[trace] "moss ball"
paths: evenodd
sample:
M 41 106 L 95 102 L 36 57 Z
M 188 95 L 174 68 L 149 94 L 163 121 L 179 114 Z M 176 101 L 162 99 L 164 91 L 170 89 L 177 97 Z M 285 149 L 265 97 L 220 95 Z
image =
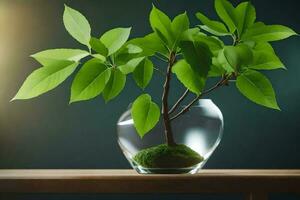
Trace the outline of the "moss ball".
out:
M 156 146 L 145 149 L 142 150 L 135 155 L 133 159 L 137 163 L 142 166 L 146 168 L 185 168 L 193 166 L 203 161 L 203 157 L 193 150 L 187 146 L 182 144 L 177 144 L 173 146 L 169 146 L 166 144 L 163 144 Z

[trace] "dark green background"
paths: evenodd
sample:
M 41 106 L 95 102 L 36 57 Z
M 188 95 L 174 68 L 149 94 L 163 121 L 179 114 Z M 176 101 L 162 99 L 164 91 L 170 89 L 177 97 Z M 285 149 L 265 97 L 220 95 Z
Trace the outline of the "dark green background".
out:
M 0 0 L 0 168 L 72 168 L 77 169 L 130 168 L 116 143 L 116 122 L 121 113 L 126 110 L 127 105 L 137 97 L 141 92 L 129 77 L 125 91 L 118 98 L 106 105 L 101 98 L 68 106 L 71 79 L 50 93 L 29 101 L 9 102 L 27 76 L 39 65 L 28 56 L 41 50 L 61 47 L 84 48 L 71 38 L 65 30 L 62 21 L 63 3 L 79 10 L 87 17 L 91 24 L 94 36 L 98 36 L 108 29 L 120 26 L 133 26 L 132 36 L 140 36 L 150 32 L 148 17 L 152 2 L 171 16 L 187 10 L 194 26 L 198 23 L 194 16 L 195 12 L 200 10 L 211 17 L 215 17 L 212 0 L 96 0 L 49 1 L 43 0 Z M 250 102 L 240 95 L 233 84 L 229 87 L 223 88 L 210 96 L 223 112 L 225 121 L 225 131 L 223 140 L 204 168 L 210 169 L 253 168 L 300 168 L 300 84 L 300 37 L 294 37 L 285 41 L 278 42 L 273 45 L 288 69 L 287 71 L 281 70 L 267 73 L 268 77 L 272 80 L 282 112 L 275 111 L 260 107 Z M 300 6 L 297 0 L 251 0 L 257 9 L 258 19 L 268 24 L 285 24 L 300 33 Z M 153 80 L 147 91 L 153 95 L 156 102 L 160 98 L 162 79 L 158 77 Z M 155 195 L 164 199 L 199 199 L 199 195 L 176 196 L 172 195 L 163 196 Z M 120 199 L 120 195 L 76 197 L 79 199 Z M 182 93 L 183 88 L 178 84 L 172 91 L 172 99 Z M 126 199 L 150 199 L 152 196 L 135 196 L 125 195 Z M 37 199 L 47 198 L 56 200 L 56 196 L 36 196 Z M 74 199 L 75 197 L 63 196 L 58 199 Z M 219 199 L 213 196 L 205 199 Z M 34 197 L 21 196 L 25 199 Z M 240 1 L 231 1 L 235 3 Z

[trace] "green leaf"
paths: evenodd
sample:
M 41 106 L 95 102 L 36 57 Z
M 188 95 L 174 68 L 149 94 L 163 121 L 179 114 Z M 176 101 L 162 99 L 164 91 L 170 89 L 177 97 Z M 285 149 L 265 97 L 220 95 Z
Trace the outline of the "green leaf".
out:
M 234 33 L 236 29 L 236 22 L 235 9 L 229 1 L 225 0 L 215 0 L 215 9 L 218 15 L 223 21 L 226 24 L 229 29 L 231 33 Z
M 253 5 L 249 2 L 242 2 L 244 3 L 240 3 L 235 10 L 237 22 L 237 28 L 239 36 L 241 36 L 245 31 L 246 30 L 253 25 L 256 19 L 256 11 Z
M 193 38 L 195 39 L 193 40 L 205 43 L 209 48 L 211 52 L 214 52 L 212 53 L 217 54 L 220 50 L 224 48 L 224 43 L 219 39 L 217 37 L 204 35 L 205 34 L 199 34 Z
M 205 43 L 198 41 L 193 41 L 195 42 L 189 41 L 182 41 L 180 45 L 183 55 L 185 59 L 190 65 L 194 72 L 201 77 L 206 78 L 211 65 L 211 60 L 212 54 L 208 47 Z
M 236 59 L 238 58 L 236 57 L 238 57 L 233 49 L 232 54 L 232 58 L 227 58 L 225 55 L 224 51 L 226 47 L 223 50 L 219 51 L 218 55 L 215 60 L 214 58 L 213 61 L 215 66 L 222 67 L 227 73 L 231 73 L 236 71 L 235 67 L 230 64 L 230 62 L 232 62 Z M 235 65 L 235 64 L 236 63 L 232 64 Z M 232 61 L 230 60 L 234 60 Z
M 248 46 L 252 49 L 256 46 L 257 43 L 253 41 L 243 41 L 242 44 L 246 44 Z
M 224 24 L 221 22 L 211 20 L 201 13 L 199 11 L 197 14 L 196 12 L 196 17 L 201 21 L 203 25 L 200 26 L 200 28 L 208 32 L 218 36 L 223 36 L 228 35 L 230 34 Z
M 250 65 L 249 68 L 259 70 L 265 70 L 282 69 L 286 69 L 284 66 L 284 65 L 276 55 L 264 52 L 254 52 L 254 60 L 253 65 Z
M 143 61 L 139 63 L 139 64 L 135 69 L 133 73 L 133 77 L 136 83 L 140 88 L 144 89 L 149 83 L 152 78 L 153 72 L 153 63 L 148 59 L 144 59 Z
M 237 87 L 242 94 L 250 100 L 260 105 L 270 108 L 280 110 L 278 106 L 273 88 L 269 80 L 262 74 L 256 71 L 252 70 L 247 70 L 239 76 L 238 76 L 236 84 Z
M 124 45 L 123 46 L 119 51 L 118 49 L 118 51 L 114 57 L 115 57 L 115 63 L 117 66 L 126 64 L 131 60 L 136 59 L 134 58 L 139 58 L 144 57 L 142 53 L 144 51 L 139 46 L 128 43 Z
M 224 68 L 219 62 L 217 57 L 213 57 L 212 60 L 212 64 L 210 68 L 210 70 L 208 74 L 208 77 L 219 77 L 225 74 L 226 74 L 226 70 Z
M 209 27 L 205 25 L 199 25 L 199 29 L 200 28 L 203 30 L 216 36 L 223 36 L 230 35 L 227 33 L 222 33 L 218 32 L 213 29 L 212 29 Z
M 131 44 L 129 44 L 125 46 L 124 49 L 126 49 L 126 53 L 131 54 L 137 54 L 142 52 L 143 50 L 139 47 L 135 45 Z
M 106 57 L 102 56 L 104 55 L 96 54 L 92 54 L 91 56 L 98 59 L 98 60 L 102 61 L 103 64 L 106 60 Z
M 204 87 L 206 79 L 201 77 L 195 73 L 192 67 L 184 60 L 179 60 L 172 68 L 172 72 L 175 73 L 179 81 L 187 88 L 192 92 L 196 94 L 196 95 L 200 95 L 201 92 Z
M 251 50 L 247 45 L 243 44 L 238 44 L 240 45 L 234 46 L 234 50 L 236 53 L 238 57 L 235 64 L 234 63 L 233 67 L 234 65 L 237 70 L 239 66 L 248 65 L 252 63 L 253 61 L 253 54 Z M 227 47 L 224 51 L 226 58 L 228 54 L 229 55 L 230 55 L 230 51 L 226 51 L 230 49 L 227 49 Z
M 63 19 L 64 25 L 66 29 L 72 37 L 82 44 L 87 45 L 89 48 L 89 43 L 91 35 L 91 29 L 89 23 L 85 17 L 79 12 L 65 5 L 65 11 L 64 9 Z
M 90 45 L 93 50 L 105 57 L 108 55 L 108 49 L 106 47 L 99 39 L 92 37 L 90 41 Z
M 50 65 L 54 64 L 58 61 L 63 60 L 67 60 L 77 62 L 81 60 L 83 58 L 89 55 L 89 52 L 83 50 L 77 49 L 48 49 L 50 50 L 45 50 L 32 55 L 30 56 L 36 59 L 37 61 L 43 65 Z
M 158 37 L 166 49 L 168 49 L 169 52 L 171 48 L 172 47 L 174 42 L 173 40 L 171 41 L 167 40 L 169 39 L 163 35 L 160 31 L 161 30 L 158 30 L 156 29 L 155 33 Z
M 103 91 L 102 95 L 105 101 L 106 102 L 107 102 L 116 97 L 123 89 L 125 85 L 126 81 L 126 77 L 119 69 L 113 68 L 111 70 L 111 75 L 109 80 L 106 85 L 105 89 Z
M 266 42 L 282 40 L 294 35 L 297 35 L 293 30 L 285 26 L 279 25 L 265 25 L 261 23 L 257 24 L 256 24 L 248 29 L 242 37 L 241 39 L 244 41 L 249 41 L 247 40 L 258 42 Z
M 105 33 L 101 36 L 100 41 L 105 45 L 108 50 L 108 56 L 111 55 L 117 51 L 125 44 L 129 37 L 131 30 L 131 28 L 117 28 L 110 30 Z
M 155 54 L 156 53 L 158 53 L 166 57 L 168 56 L 168 51 L 162 43 L 161 41 L 155 33 L 151 33 L 142 38 L 137 38 L 129 41 L 130 44 L 136 45 L 143 49 L 143 51 L 141 54 L 144 56 L 151 56 Z
M 166 45 L 171 49 L 174 42 L 174 37 L 172 32 L 171 21 L 169 17 L 153 5 L 153 7 L 150 14 L 150 23 L 153 30 L 159 36 L 162 41 L 166 42 Z
M 140 55 L 143 51 L 144 50 L 137 45 L 133 44 L 132 45 L 130 41 L 129 41 L 124 45 L 123 46 L 118 52 L 117 51 L 115 58 L 116 56 L 116 60 L 119 56 L 120 60 L 123 60 L 130 61 L 123 58 L 131 57 L 140 56 Z
M 235 70 L 233 71 L 238 71 L 242 66 L 246 66 L 250 65 L 253 61 L 253 54 L 251 50 L 247 45 L 243 44 L 240 44 L 236 46 L 226 46 L 223 51 L 223 54 L 225 59 L 223 61 L 222 57 L 219 58 L 219 62 L 224 65 L 231 65 L 229 66 Z
M 270 70 L 277 69 L 281 68 L 286 69 L 281 61 L 277 56 L 274 51 L 272 47 L 269 43 L 257 43 L 253 51 L 254 58 L 253 63 L 253 64 L 249 66 L 249 68 L 259 70 Z
M 143 138 L 147 132 L 148 132 L 155 127 L 155 126 L 158 122 L 160 117 L 160 110 L 157 104 L 156 104 L 151 100 L 151 96 L 147 94 L 142 94 L 144 95 L 139 96 L 134 102 L 132 106 L 131 113 L 134 123 L 134 125 L 140 137 Z
M 12 100 L 21 99 L 28 99 L 36 97 L 53 89 L 63 82 L 66 79 L 72 74 L 78 65 L 79 64 L 71 61 L 57 61 L 55 64 L 39 68 L 29 75 L 25 81 L 16 95 Z
M 145 59 L 145 57 L 141 57 L 139 58 L 135 58 L 127 62 L 126 64 L 118 66 L 118 68 L 122 73 L 126 75 L 133 72 L 138 65 Z
M 179 15 L 175 17 L 171 24 L 172 31 L 174 36 L 175 36 L 175 40 L 173 45 L 172 47 L 173 51 L 174 49 L 176 50 L 178 43 L 179 42 L 181 38 L 183 33 L 187 30 L 189 29 L 190 24 L 189 19 L 185 11 L 184 13 Z
M 184 41 L 191 41 L 193 42 L 195 37 L 200 34 L 201 34 L 200 31 L 201 30 L 197 27 L 195 28 L 191 28 L 185 31 L 182 35 L 182 36 L 181 40 Z
M 105 87 L 105 86 L 109 79 L 111 71 L 101 61 L 95 58 L 93 58 L 84 64 L 83 66 L 77 74 L 72 84 L 71 91 L 71 98 L 70 103 L 91 99 L 97 96 L 102 92 Z

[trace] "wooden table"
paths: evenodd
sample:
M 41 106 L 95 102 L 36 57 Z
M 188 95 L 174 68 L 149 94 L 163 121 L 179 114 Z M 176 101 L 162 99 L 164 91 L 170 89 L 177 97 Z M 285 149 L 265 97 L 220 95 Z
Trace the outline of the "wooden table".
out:
M 247 200 L 266 200 L 268 197 L 268 193 L 296 193 L 300 194 L 300 170 L 201 170 L 198 174 L 192 175 L 140 175 L 132 170 L 0 170 L 0 193 L 8 195 L 14 193 L 85 193 L 184 193 L 209 193 L 213 194 L 228 193 L 244 193 Z

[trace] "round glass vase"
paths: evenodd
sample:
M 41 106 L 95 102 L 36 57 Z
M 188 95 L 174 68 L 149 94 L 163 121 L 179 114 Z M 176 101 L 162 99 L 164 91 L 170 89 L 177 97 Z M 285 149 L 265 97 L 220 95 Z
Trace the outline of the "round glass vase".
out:
M 156 164 L 161 167 L 145 166 L 144 162 L 140 162 L 137 158 L 140 152 L 150 152 L 150 154 L 143 157 L 145 159 L 153 159 L 151 152 L 156 151 L 164 152 L 170 151 L 163 148 L 168 148 L 165 143 L 165 139 L 163 122 L 161 121 L 148 133 L 142 138 L 137 133 L 132 120 L 130 106 L 128 110 L 123 113 L 119 120 L 117 125 L 118 137 L 118 143 L 125 156 L 131 165 L 138 173 L 145 174 L 173 174 L 188 173 L 193 174 L 203 167 L 218 145 L 222 137 L 223 131 L 223 116 L 219 108 L 209 99 L 200 99 L 197 104 L 191 107 L 189 111 L 171 122 L 172 132 L 175 141 L 180 147 L 184 147 L 186 149 L 174 150 L 181 155 L 179 156 L 184 156 L 185 151 L 191 152 L 199 158 L 197 162 L 189 166 L 179 167 L 172 167 Z M 164 163 L 164 160 L 159 160 L 158 162 Z M 165 160 L 169 160 L 167 156 Z

